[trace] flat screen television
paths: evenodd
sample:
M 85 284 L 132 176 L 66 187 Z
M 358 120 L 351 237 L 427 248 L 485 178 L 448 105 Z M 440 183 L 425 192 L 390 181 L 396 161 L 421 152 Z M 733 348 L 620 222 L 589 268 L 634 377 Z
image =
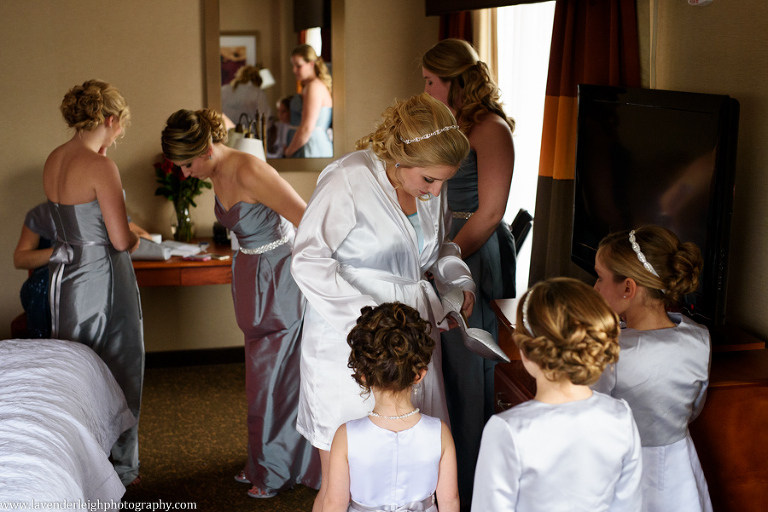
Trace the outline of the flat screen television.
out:
M 709 326 L 722 326 L 725 321 L 725 301 L 730 227 L 732 215 L 739 108 L 738 102 L 730 96 L 590 85 L 578 85 L 578 123 L 575 178 L 575 195 L 571 258 L 576 264 L 594 275 L 595 254 L 600 241 L 607 233 L 653 224 L 669 228 L 682 240 L 695 242 L 702 251 L 704 265 L 698 290 L 684 297 L 684 311 L 697 321 Z

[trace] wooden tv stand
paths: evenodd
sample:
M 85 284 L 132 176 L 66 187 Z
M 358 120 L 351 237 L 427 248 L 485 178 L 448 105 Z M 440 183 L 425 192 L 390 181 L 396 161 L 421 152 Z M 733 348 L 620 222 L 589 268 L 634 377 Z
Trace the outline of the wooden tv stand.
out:
M 768 509 L 768 352 L 763 343 L 733 329 L 727 329 L 722 333 L 714 333 L 730 338 L 721 340 L 714 346 L 707 399 L 701 415 L 689 426 L 708 484 L 714 512 L 762 512 Z M 493 300 L 492 307 L 499 321 L 499 344 L 512 359 L 511 363 L 501 363 L 496 366 L 495 381 L 495 404 L 498 412 L 530 399 L 535 395 L 535 382 L 524 369 L 512 337 L 516 312 L 516 301 L 512 299 Z

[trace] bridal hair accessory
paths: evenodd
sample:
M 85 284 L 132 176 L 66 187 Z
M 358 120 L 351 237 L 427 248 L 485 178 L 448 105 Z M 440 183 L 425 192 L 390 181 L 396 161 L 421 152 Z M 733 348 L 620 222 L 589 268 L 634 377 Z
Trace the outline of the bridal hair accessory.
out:
M 417 142 L 428 139 L 434 136 L 449 130 L 455 129 L 459 129 L 459 125 L 451 125 L 436 130 L 433 132 L 417 137 L 413 139 L 404 139 L 400 138 L 404 144 L 409 145 L 412 143 Z
M 529 332 L 531 336 L 535 336 L 533 332 L 529 323 L 528 316 L 528 312 L 529 304 L 532 293 L 533 292 L 529 291 L 523 304 L 522 312 L 523 316 L 523 322 L 525 329 Z
M 642 252 L 639 245 L 636 241 L 635 234 L 635 230 L 631 230 L 629 234 L 629 240 L 631 244 L 633 250 L 636 254 L 638 259 L 643 265 L 646 270 L 651 273 L 658 278 L 660 277 L 659 275 L 653 267 L 650 262 L 648 262 L 645 256 Z
M 368 413 L 369 416 L 386 419 L 391 420 L 403 419 L 411 416 L 416 414 L 416 413 L 420 412 L 420 408 L 416 408 L 411 411 L 397 416 L 386 416 L 380 415 L 373 410 Z

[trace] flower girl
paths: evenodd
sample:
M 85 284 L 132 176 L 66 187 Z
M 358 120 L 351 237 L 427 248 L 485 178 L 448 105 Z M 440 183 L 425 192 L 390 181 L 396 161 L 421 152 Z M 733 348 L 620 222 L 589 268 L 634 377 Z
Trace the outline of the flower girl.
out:
M 435 342 L 430 336 L 430 324 L 421 318 L 416 310 L 406 305 L 396 302 L 362 308 L 362 313 L 347 339 L 351 351 L 348 365 L 353 371 L 353 377 L 366 393 L 373 393 L 376 403 L 368 416 L 348 422 L 337 429 L 330 451 L 329 487 L 323 505 L 323 512 L 345 511 L 374 512 L 386 510 L 436 512 L 453 512 L 459 511 L 455 448 L 449 429 L 441 420 L 422 414 L 412 405 L 411 394 L 418 392 L 418 384 L 425 376 Z
M 593 389 L 626 400 L 632 409 L 640 434 L 644 464 L 642 485 L 644 510 L 651 512 L 711 512 L 712 508 L 707 484 L 687 426 L 703 409 L 709 380 L 710 338 L 708 330 L 685 316 L 667 311 L 677 306 L 682 295 L 696 291 L 703 263 L 700 251 L 692 242 L 681 243 L 674 233 L 659 226 L 644 226 L 636 230 L 613 233 L 601 241 L 596 258 L 597 281 L 594 287 L 627 323 L 620 336 L 621 360 L 608 368 Z
M 499 511 L 641 511 L 640 485 L 642 468 L 640 438 L 630 409 L 626 402 L 592 391 L 588 386 L 596 381 L 607 364 L 616 361 L 618 354 L 619 320 L 602 298 L 586 284 L 569 278 L 557 278 L 536 284 L 522 297 L 518 310 L 514 340 L 519 348 L 525 369 L 535 378 L 537 387 L 534 399 L 516 406 L 491 418 L 484 429 L 475 478 L 472 508 L 475 512 Z

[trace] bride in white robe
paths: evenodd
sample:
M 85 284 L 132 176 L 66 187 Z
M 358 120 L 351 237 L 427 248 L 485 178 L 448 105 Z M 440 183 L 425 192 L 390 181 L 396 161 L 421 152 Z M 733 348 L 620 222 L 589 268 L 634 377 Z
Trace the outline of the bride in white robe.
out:
M 437 343 L 424 383 L 415 391 L 413 403 L 426 414 L 448 421 L 442 378 L 438 324 L 445 315 L 436 293 L 424 274 L 430 272 L 440 292 L 458 287 L 465 292 L 464 310 L 470 314 L 474 301 L 475 284 L 457 246 L 446 239 L 450 221 L 444 191 L 446 181 L 453 175 L 470 148 L 467 139 L 456 126 L 453 117 L 444 105 L 423 93 L 390 107 L 377 131 L 358 142 L 358 147 L 373 147 L 351 153 L 330 164 L 321 174 L 296 234 L 291 273 L 308 301 L 302 338 L 301 389 L 297 428 L 320 451 L 323 464 L 323 486 L 327 479 L 328 453 L 335 430 L 347 421 L 365 416 L 373 408 L 373 398 L 362 394 L 347 365 L 350 350 L 345 340 L 363 308 L 397 300 L 416 308 L 433 326 L 432 335 Z M 324 492 L 322 486 L 317 500 L 321 503 Z

